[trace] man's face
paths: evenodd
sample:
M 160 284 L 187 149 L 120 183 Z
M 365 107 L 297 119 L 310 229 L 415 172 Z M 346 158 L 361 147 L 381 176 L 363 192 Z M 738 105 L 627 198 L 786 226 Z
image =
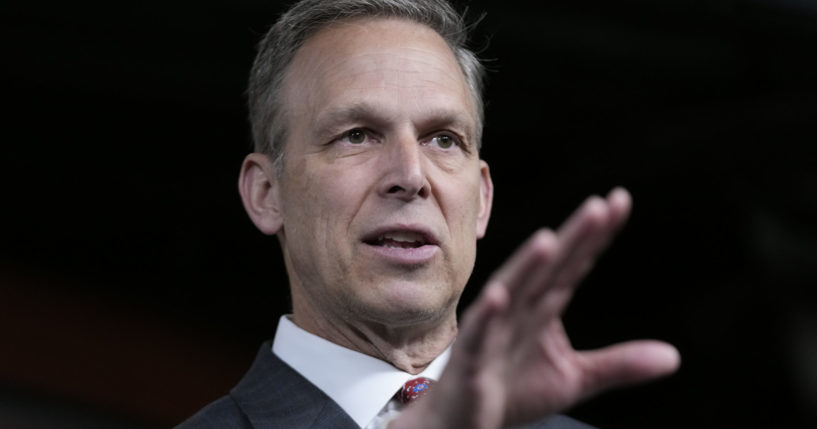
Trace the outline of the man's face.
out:
M 275 186 L 283 224 L 279 233 L 289 274 L 296 320 L 316 314 L 330 321 L 371 322 L 393 327 L 453 318 L 456 304 L 474 266 L 476 240 L 485 233 L 493 192 L 487 165 L 479 159 L 476 146 L 476 109 L 461 70 L 444 40 L 428 27 L 402 20 L 368 19 L 336 24 L 315 34 L 300 48 L 284 80 L 283 102 L 288 128 L 283 170 Z

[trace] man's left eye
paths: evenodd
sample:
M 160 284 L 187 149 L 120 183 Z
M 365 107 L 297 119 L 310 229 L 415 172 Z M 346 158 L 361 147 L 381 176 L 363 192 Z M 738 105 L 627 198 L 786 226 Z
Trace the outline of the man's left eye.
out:
M 361 144 L 365 142 L 367 138 L 366 132 L 361 129 L 354 129 L 349 131 L 345 134 L 345 138 L 349 141 L 347 142 L 357 145 Z
M 449 149 L 457 145 L 457 143 L 454 137 L 446 134 L 440 134 L 432 137 L 431 142 L 436 144 L 439 147 L 443 149 Z

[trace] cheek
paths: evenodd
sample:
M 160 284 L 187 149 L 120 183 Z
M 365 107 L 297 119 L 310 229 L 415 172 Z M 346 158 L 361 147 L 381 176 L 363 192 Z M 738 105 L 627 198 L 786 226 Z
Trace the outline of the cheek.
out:
M 292 225 L 298 225 L 300 236 L 309 236 L 330 246 L 333 241 L 346 239 L 343 228 L 348 228 L 349 223 L 354 214 L 360 198 L 354 175 L 335 169 L 310 165 L 309 163 L 304 163 L 298 167 L 302 173 L 295 172 L 290 175 L 292 179 L 284 191 L 287 197 L 285 212 L 285 221 L 284 228 L 288 228 L 287 221 Z
M 459 180 L 448 180 L 442 190 L 442 192 L 449 197 L 443 199 L 444 203 L 447 207 L 443 207 L 449 225 L 457 231 L 451 231 L 461 237 L 468 237 L 475 240 L 476 236 L 476 229 L 477 217 L 480 206 L 480 188 L 478 180 L 470 177 L 466 177 Z
M 283 226 L 289 245 L 293 249 L 302 249 L 292 256 L 304 258 L 313 258 L 316 251 L 315 246 L 309 246 L 324 234 L 322 225 L 325 225 L 324 213 L 327 213 L 326 200 L 327 194 L 320 193 L 321 179 L 314 174 L 297 174 L 297 171 L 306 171 L 302 163 L 288 168 L 285 174 L 286 179 L 281 189 L 282 203 L 282 209 L 284 221 Z
M 477 234 L 477 218 L 480 203 L 479 182 L 468 177 L 457 180 L 449 180 L 440 190 L 440 204 L 453 241 L 453 247 L 456 251 L 453 256 L 457 265 L 472 265 L 475 259 Z

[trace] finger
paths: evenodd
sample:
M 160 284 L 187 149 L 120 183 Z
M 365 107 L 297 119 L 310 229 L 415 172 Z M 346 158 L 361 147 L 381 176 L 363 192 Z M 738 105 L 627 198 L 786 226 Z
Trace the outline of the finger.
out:
M 617 344 L 599 350 L 587 351 L 579 353 L 582 364 L 582 384 L 581 388 L 584 398 L 591 396 L 608 389 L 640 383 L 671 374 L 676 371 L 680 364 L 680 355 L 676 348 L 667 343 L 651 340 L 641 340 Z
M 628 218 L 632 203 L 630 195 L 625 189 L 618 187 L 612 190 L 605 199 L 598 197 L 589 197 L 575 213 L 559 228 L 558 233 L 559 241 L 569 248 L 580 248 L 582 243 L 587 243 L 587 238 L 592 235 L 596 241 L 593 246 L 585 246 L 591 249 L 595 247 L 602 247 L 608 242 L 603 239 L 610 239 L 621 228 Z
M 488 284 L 499 284 L 506 288 L 509 294 L 516 295 L 518 291 L 528 284 L 531 277 L 551 260 L 555 258 L 558 248 L 558 240 L 555 233 L 548 229 L 541 229 L 531 236 L 491 278 Z
M 475 302 L 470 305 L 463 315 L 459 324 L 459 331 L 449 361 L 437 385 L 423 401 L 415 401 L 402 411 L 398 420 L 389 425 L 390 428 L 438 427 L 442 428 L 457 427 L 478 427 L 475 422 L 488 422 L 489 427 L 499 427 L 499 423 L 492 424 L 492 420 L 498 420 L 502 418 L 501 410 L 492 410 L 487 407 L 475 407 L 474 403 L 483 403 L 485 390 L 495 386 L 486 375 L 491 376 L 488 366 L 498 361 L 496 354 L 504 351 L 505 347 L 497 347 L 495 343 L 504 336 L 495 335 L 501 323 L 500 316 L 507 308 L 508 295 L 506 289 L 499 284 L 487 285 Z M 500 401 L 488 401 L 496 405 Z
M 578 268 L 571 266 L 571 255 L 582 255 L 588 252 L 582 248 L 595 247 L 593 232 L 605 226 L 608 220 L 608 210 L 606 201 L 598 197 L 590 197 L 572 214 L 560 229 L 557 236 L 548 230 L 540 231 L 532 237 L 500 272 L 497 277 L 498 281 L 507 284 L 512 297 L 510 314 L 526 321 L 526 325 L 535 330 L 541 321 L 559 314 L 571 295 L 569 291 L 553 291 L 557 278 L 564 277 L 562 271 L 574 271 Z M 540 303 L 543 299 L 554 304 L 549 306 L 552 310 L 543 309 Z M 529 323 L 532 310 L 537 323 Z
M 611 221 L 615 227 L 620 228 L 626 223 L 632 208 L 632 198 L 629 192 L 625 189 L 621 187 L 617 187 L 612 189 L 606 198 L 610 209 Z
M 549 268 L 541 272 L 541 276 L 534 279 L 534 288 L 530 294 L 530 302 L 536 304 L 539 319 L 545 319 L 561 312 L 569 300 L 578 281 L 591 267 L 596 254 L 613 232 L 610 227 L 610 211 L 606 201 L 598 197 L 590 197 L 580 207 L 563 225 L 558 232 L 558 251 Z
M 561 314 L 571 298 L 576 287 L 592 268 L 601 252 L 607 247 L 628 217 L 631 205 L 630 195 L 622 188 L 615 188 L 605 200 L 593 196 L 559 229 L 560 257 L 556 259 L 552 292 L 542 295 L 539 299 L 539 306 L 537 313 L 543 318 L 548 317 L 552 314 Z
M 462 318 L 459 329 L 456 346 L 471 358 L 480 355 L 484 350 L 492 348 L 488 343 L 490 328 L 507 308 L 509 298 L 506 288 L 500 284 L 496 283 L 487 285 L 476 301 L 469 306 Z
M 548 272 L 553 271 L 547 268 L 548 262 L 557 259 L 559 253 L 572 252 L 574 247 L 580 244 L 587 243 L 584 236 L 588 229 L 608 223 L 606 202 L 598 197 L 590 197 L 583 204 L 565 223 L 556 237 L 551 230 L 545 229 L 539 231 L 523 244 L 492 278 L 492 281 L 504 284 L 512 294 L 525 286 L 535 288 L 547 279 Z M 617 223 L 626 216 L 629 205 L 629 194 L 621 188 L 617 188 L 611 194 L 611 205 L 610 214 Z
M 525 337 L 530 329 L 525 327 L 531 324 L 524 323 L 524 319 L 530 319 L 530 301 L 522 291 L 531 289 L 531 283 L 542 276 L 541 272 L 548 269 L 549 261 L 553 259 L 557 251 L 557 239 L 554 231 L 542 229 L 531 236 L 491 278 L 478 299 L 464 315 L 458 340 L 469 354 L 476 356 L 480 350 L 484 351 L 494 346 L 499 350 L 504 349 L 506 343 L 513 343 L 521 337 Z M 500 334 L 500 340 L 489 340 L 489 324 L 493 322 L 487 318 L 488 313 L 495 319 L 512 320 L 523 320 L 523 324 L 516 324 L 515 328 Z M 490 311 L 490 307 L 499 308 L 490 302 L 503 302 L 503 311 Z M 488 347 L 486 342 L 500 343 Z M 470 322 L 471 317 L 476 320 Z
M 585 202 L 559 229 L 557 234 L 561 245 L 564 249 L 563 260 L 568 261 L 597 253 L 612 238 L 619 228 L 621 223 L 626 216 L 626 194 L 615 193 L 615 208 L 610 200 L 597 197 L 590 197 Z
M 549 303 L 538 306 L 552 309 L 537 309 L 538 318 L 547 318 L 560 314 L 572 295 L 572 290 L 547 293 L 558 284 L 561 289 L 570 289 L 589 271 L 595 256 L 610 240 L 629 214 L 630 200 L 629 194 L 622 188 L 612 190 L 607 200 L 596 197 L 589 197 L 561 227 L 557 236 L 551 230 L 542 230 L 533 235 L 500 269 L 492 278 L 490 283 L 503 284 L 511 296 L 510 313 L 526 317 L 530 307 L 545 299 Z

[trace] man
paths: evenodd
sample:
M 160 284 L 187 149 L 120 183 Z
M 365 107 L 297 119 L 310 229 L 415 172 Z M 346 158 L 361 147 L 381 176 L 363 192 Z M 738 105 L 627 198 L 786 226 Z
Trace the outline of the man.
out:
M 557 232 L 542 230 L 533 235 L 490 280 L 458 326 L 455 308 L 474 265 L 477 240 L 485 234 L 494 193 L 488 166 L 479 156 L 482 122 L 481 65 L 466 48 L 463 21 L 444 0 L 304 0 L 294 6 L 273 26 L 263 41 L 251 75 L 250 104 L 256 151 L 245 159 L 238 184 L 246 211 L 262 233 L 278 235 L 289 276 L 293 313 L 281 319 L 274 343 L 263 345 L 252 369 L 231 393 L 198 413 L 180 427 L 350 427 L 497 428 L 531 423 L 535 427 L 587 427 L 555 414 L 601 390 L 649 379 L 672 372 L 680 361 L 674 347 L 658 342 L 634 342 L 588 352 L 573 351 L 559 319 L 577 283 L 628 216 L 630 196 L 619 188 L 605 198 L 590 198 Z M 437 380 L 423 398 L 401 409 L 394 398 L 403 383 L 419 374 Z

